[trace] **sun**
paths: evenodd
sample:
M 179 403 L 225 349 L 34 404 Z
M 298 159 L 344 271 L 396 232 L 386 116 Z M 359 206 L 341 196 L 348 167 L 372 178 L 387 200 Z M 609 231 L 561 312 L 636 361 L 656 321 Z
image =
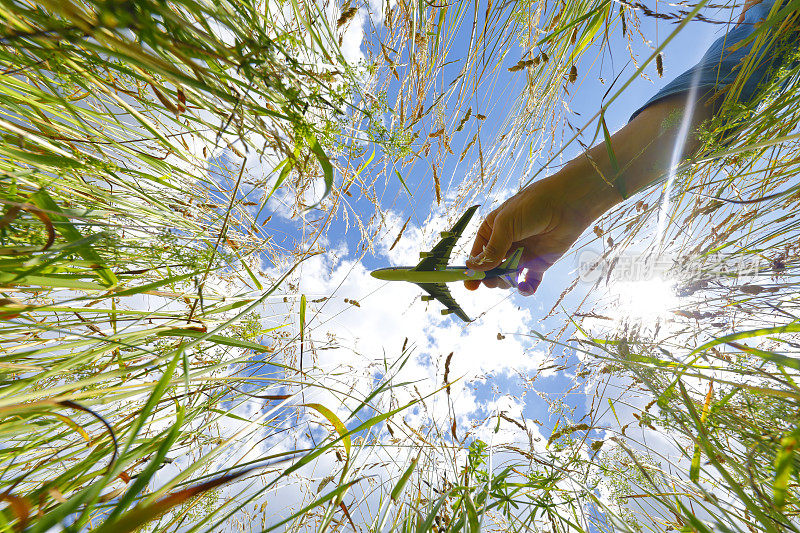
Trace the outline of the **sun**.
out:
M 637 321 L 656 320 L 668 316 L 674 308 L 678 307 L 678 297 L 675 290 L 674 282 L 660 277 L 655 277 L 647 280 L 629 281 L 616 281 L 609 285 L 609 295 L 611 300 L 612 308 L 616 310 L 615 317 L 621 321 Z

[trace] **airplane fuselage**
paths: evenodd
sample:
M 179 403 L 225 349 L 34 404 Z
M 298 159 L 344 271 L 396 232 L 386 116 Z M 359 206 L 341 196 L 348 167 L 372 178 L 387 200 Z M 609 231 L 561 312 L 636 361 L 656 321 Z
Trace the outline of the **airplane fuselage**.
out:
M 517 276 L 520 270 L 519 265 L 523 251 L 522 247 L 517 248 L 512 254 L 499 265 L 485 272 L 470 269 L 465 266 L 445 266 L 449 261 L 452 250 L 478 206 L 470 206 L 449 231 L 441 232 L 441 239 L 431 250 L 420 253 L 420 262 L 415 266 L 407 266 L 384 268 L 372 271 L 371 275 L 378 279 L 388 281 L 403 281 L 416 284 L 428 294 L 420 296 L 423 301 L 437 300 L 446 307 L 441 311 L 443 315 L 454 314 L 466 323 L 472 321 L 455 300 L 446 285 L 447 283 L 471 280 L 478 281 L 498 277 L 502 277 L 512 285 L 516 285 Z
M 510 272 L 505 269 L 496 268 L 487 272 L 473 271 L 465 267 L 447 266 L 446 269 L 418 271 L 410 267 L 395 267 L 379 269 L 371 272 L 372 276 L 378 279 L 389 281 L 405 281 L 413 283 L 445 283 L 469 280 L 482 280 L 487 278 L 496 277 Z

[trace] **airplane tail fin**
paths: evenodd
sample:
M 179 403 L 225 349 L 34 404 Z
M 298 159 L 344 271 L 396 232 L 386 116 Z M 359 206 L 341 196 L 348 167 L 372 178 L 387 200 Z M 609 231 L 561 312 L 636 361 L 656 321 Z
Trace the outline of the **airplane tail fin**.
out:
M 510 257 L 499 266 L 500 269 L 513 270 L 517 270 L 522 254 L 523 250 L 524 249 L 520 247 L 515 250 L 511 257 Z

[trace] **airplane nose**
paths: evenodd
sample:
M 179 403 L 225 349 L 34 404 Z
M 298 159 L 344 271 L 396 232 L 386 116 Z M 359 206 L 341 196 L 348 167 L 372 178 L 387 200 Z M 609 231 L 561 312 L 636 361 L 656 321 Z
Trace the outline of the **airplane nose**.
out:
M 381 270 L 376 270 L 371 272 L 370 275 L 375 278 L 380 279 L 385 279 L 383 275 L 383 269 L 379 269 Z

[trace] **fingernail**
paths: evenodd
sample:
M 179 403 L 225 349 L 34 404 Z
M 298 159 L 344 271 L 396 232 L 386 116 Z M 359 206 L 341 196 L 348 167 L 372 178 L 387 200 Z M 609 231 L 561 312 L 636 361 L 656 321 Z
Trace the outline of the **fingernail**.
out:
M 475 256 L 470 256 L 467 260 L 467 264 L 478 265 L 482 264 L 483 260 L 483 253 L 481 253 Z

